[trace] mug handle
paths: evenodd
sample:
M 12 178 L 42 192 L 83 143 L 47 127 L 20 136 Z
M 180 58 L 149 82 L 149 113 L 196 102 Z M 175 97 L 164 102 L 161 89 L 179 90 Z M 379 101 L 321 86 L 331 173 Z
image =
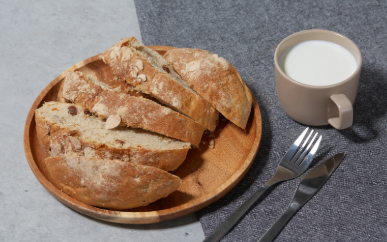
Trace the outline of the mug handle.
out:
M 330 95 L 331 100 L 335 103 L 338 108 L 339 113 L 339 117 L 336 117 L 328 119 L 328 123 L 332 125 L 335 128 L 339 130 L 347 128 L 351 126 L 353 122 L 353 108 L 351 103 L 345 94 L 335 94 L 331 96 Z

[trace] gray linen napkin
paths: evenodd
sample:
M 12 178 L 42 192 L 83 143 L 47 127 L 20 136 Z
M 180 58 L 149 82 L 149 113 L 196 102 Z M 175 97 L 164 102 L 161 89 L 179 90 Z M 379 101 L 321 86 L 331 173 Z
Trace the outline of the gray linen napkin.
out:
M 263 119 L 263 132 L 261 145 L 257 156 L 249 172 L 236 187 L 220 200 L 198 212 L 204 232 L 207 236 L 228 216 L 268 179 L 273 175 L 280 159 L 289 146 L 305 127 L 291 119 L 281 109 L 276 96 L 273 57 L 275 49 L 280 41 L 292 33 L 307 29 L 319 28 L 335 31 L 345 35 L 354 41 L 359 47 L 363 56 L 363 63 L 358 94 L 354 107 L 354 125 L 349 129 L 338 131 L 328 126 L 315 128 L 323 135 L 323 142 L 314 164 L 340 151 L 347 152 L 347 156 L 341 165 L 318 194 L 297 213 L 278 237 L 276 241 L 387 241 L 387 158 L 386 154 L 387 132 L 387 3 L 382 1 L 202 1 L 164 1 L 136 0 L 136 6 L 143 42 L 148 45 L 162 45 L 203 49 L 216 53 L 230 61 L 239 71 L 241 75 L 253 92 L 259 103 Z M 300 178 L 279 185 L 269 191 L 230 233 L 224 237 L 222 241 L 256 241 L 271 225 L 287 207 Z

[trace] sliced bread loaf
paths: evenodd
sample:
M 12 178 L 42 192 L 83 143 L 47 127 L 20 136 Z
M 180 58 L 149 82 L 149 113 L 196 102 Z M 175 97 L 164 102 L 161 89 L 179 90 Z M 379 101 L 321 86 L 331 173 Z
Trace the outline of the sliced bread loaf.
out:
M 188 151 L 190 147 L 189 143 L 176 140 L 154 133 L 139 129 L 133 129 L 119 126 L 111 130 L 105 129 L 106 123 L 91 114 L 88 110 L 81 107 L 82 106 L 67 103 L 47 102 L 40 108 L 35 111 L 35 117 L 37 128 L 37 136 L 41 144 L 43 149 L 48 156 L 69 155 L 74 155 L 105 159 L 116 159 L 137 164 L 153 166 L 168 171 L 175 170 L 185 159 Z
M 196 49 L 182 49 L 176 48 L 166 52 L 164 56 L 173 66 L 173 67 L 182 78 L 183 80 L 187 81 L 188 85 L 216 108 L 221 113 L 232 122 L 243 129 L 245 129 L 251 111 L 252 101 L 252 96 L 249 89 L 240 76 L 236 68 L 223 58 L 204 50 Z
M 179 113 L 145 98 L 128 95 L 109 88 L 107 85 L 94 80 L 79 72 L 68 72 L 66 76 L 63 88 L 63 97 L 72 102 L 79 104 L 101 118 L 106 119 L 113 115 L 119 115 L 121 122 L 130 127 L 136 128 L 140 128 L 168 136 L 177 139 L 188 142 L 196 146 L 198 146 L 205 128 L 193 120 Z
M 157 99 L 165 105 L 190 117 L 202 125 L 210 131 L 214 131 L 218 122 L 219 114 L 215 108 L 189 87 L 173 69 L 171 64 L 158 53 L 141 44 L 136 38 L 133 37 L 129 38 L 124 38 L 100 55 L 100 58 L 111 67 L 113 73 L 123 79 L 129 84 L 135 87 L 136 90 L 146 93 Z
M 50 175 L 51 182 L 60 190 L 79 201 L 92 206 L 117 210 L 127 209 L 147 205 L 159 199 L 167 196 L 180 187 L 182 180 L 178 177 L 155 167 L 139 165 L 115 160 L 107 160 L 73 156 L 58 156 L 46 158 L 45 162 Z

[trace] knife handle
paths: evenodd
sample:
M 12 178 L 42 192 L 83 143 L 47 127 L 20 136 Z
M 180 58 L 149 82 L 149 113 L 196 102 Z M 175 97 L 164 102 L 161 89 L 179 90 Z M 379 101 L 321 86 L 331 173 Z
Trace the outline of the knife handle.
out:
M 246 212 L 258 199 L 270 186 L 265 186 L 268 184 L 265 184 L 265 185 L 261 187 L 247 200 L 235 211 L 214 231 L 202 242 L 216 242 L 220 240 L 237 222 Z
M 291 204 L 278 220 L 270 227 L 270 229 L 266 231 L 266 233 L 262 236 L 258 242 L 269 242 L 273 241 L 282 229 L 284 227 L 294 214 L 299 208 L 299 204 L 292 202 Z

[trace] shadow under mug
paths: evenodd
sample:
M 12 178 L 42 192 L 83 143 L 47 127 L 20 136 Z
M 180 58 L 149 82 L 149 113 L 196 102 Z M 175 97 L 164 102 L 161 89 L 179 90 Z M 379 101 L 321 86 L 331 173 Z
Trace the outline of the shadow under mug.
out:
M 277 47 L 274 56 L 276 83 L 276 90 L 280 105 L 287 115 L 296 121 L 308 125 L 317 126 L 330 124 L 337 129 L 344 129 L 350 127 L 353 121 L 353 104 L 355 100 L 357 92 L 362 62 L 361 52 L 354 42 L 342 35 L 332 31 L 315 29 L 298 32 L 293 34 L 284 39 Z M 294 80 L 287 76 L 280 67 L 279 62 L 281 55 L 290 47 L 301 42 L 311 40 L 323 40 L 335 43 L 347 49 L 355 58 L 357 62 L 357 66 L 356 70 L 350 77 L 340 82 L 331 85 L 323 86 L 315 86 L 301 83 Z

